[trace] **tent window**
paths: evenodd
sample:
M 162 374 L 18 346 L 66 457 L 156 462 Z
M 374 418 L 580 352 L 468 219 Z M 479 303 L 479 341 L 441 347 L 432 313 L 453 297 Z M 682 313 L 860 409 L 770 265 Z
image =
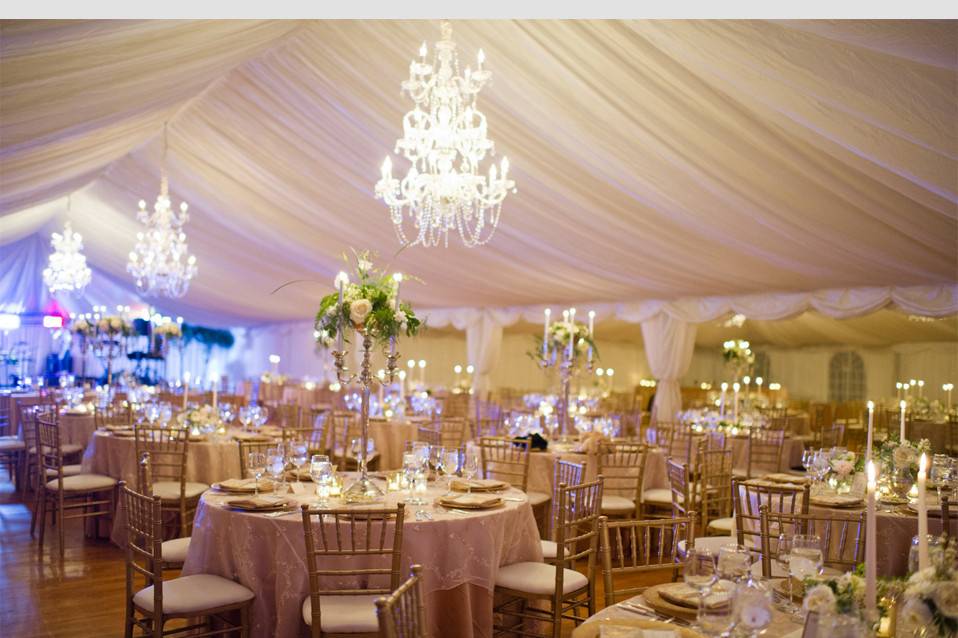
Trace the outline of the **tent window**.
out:
M 865 379 L 864 364 L 861 356 L 854 352 L 840 352 L 832 356 L 829 367 L 829 401 L 834 402 L 863 401 L 865 397 Z

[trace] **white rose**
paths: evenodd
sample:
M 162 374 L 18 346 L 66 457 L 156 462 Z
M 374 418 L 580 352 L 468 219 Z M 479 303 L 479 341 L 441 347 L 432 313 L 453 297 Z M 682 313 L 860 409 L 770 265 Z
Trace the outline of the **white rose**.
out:
M 958 618 L 958 582 L 952 581 L 939 582 L 932 597 L 939 611 L 944 615 L 953 618 Z
M 896 468 L 906 468 L 912 464 L 914 456 L 912 450 L 906 446 L 898 446 L 893 452 L 893 462 Z
M 395 321 L 402 327 L 406 327 L 407 320 L 406 313 L 402 310 L 397 310 L 394 315 Z
M 353 323 L 357 325 L 362 325 L 372 310 L 372 303 L 367 299 L 359 299 L 350 303 L 350 318 Z
M 809 590 L 804 598 L 803 605 L 806 611 L 824 615 L 825 614 L 834 613 L 836 600 L 833 592 L 829 586 L 825 585 L 817 585 Z
M 924 602 L 916 598 L 911 598 L 906 601 L 901 612 L 905 621 L 914 627 L 918 627 L 931 624 L 933 620 L 932 612 Z
M 98 327 L 101 331 L 105 331 L 109 329 L 110 325 L 110 322 L 106 319 L 102 319 L 97 323 Z
M 360 258 L 357 262 L 357 269 L 362 272 L 368 272 L 372 267 L 372 263 L 364 258 Z

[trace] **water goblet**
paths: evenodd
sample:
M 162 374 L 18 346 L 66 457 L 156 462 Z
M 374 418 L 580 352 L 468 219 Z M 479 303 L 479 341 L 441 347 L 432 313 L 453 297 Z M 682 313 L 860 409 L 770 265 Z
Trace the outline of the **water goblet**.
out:
M 471 482 L 479 473 L 480 469 L 479 465 L 479 461 L 475 454 L 467 451 L 462 466 L 462 473 L 467 482 L 467 492 L 471 494 Z
M 700 623 L 706 595 L 717 581 L 718 575 L 715 555 L 709 549 L 693 547 L 687 551 L 684 564 L 683 575 L 684 582 L 698 592 L 697 622 Z
M 783 570 L 785 575 L 787 596 L 786 600 L 782 601 L 779 608 L 791 614 L 798 610 L 793 601 L 793 597 L 792 578 L 789 566 L 792 541 L 786 533 L 782 533 L 778 536 L 777 543 L 777 551 L 776 560 Z
M 255 476 L 255 495 L 259 495 L 259 482 L 266 470 L 267 462 L 266 453 L 253 451 L 248 453 L 248 458 L 247 456 L 249 471 Z
M 278 447 L 276 448 L 271 448 L 267 453 L 266 465 L 267 471 L 274 482 L 274 493 L 285 493 L 285 479 L 284 475 L 286 464 L 286 460 L 282 448 Z
M 289 445 L 289 456 L 292 463 L 297 471 L 297 483 L 301 485 L 301 476 L 302 470 L 309 459 L 307 441 L 291 441 Z
M 749 550 L 742 546 L 735 544 L 729 544 L 720 548 L 717 559 L 717 568 L 718 574 L 721 579 L 732 581 L 737 583 L 749 576 L 752 562 L 752 558 Z
M 803 582 L 806 578 L 821 574 L 824 566 L 824 559 L 821 544 L 821 538 L 816 535 L 797 534 L 793 537 L 789 557 L 789 576 Z
M 333 469 L 328 455 L 312 455 L 310 462 L 310 476 L 316 486 L 317 504 L 321 507 L 327 506 L 328 502 L 331 484 L 334 477 Z
M 442 453 L 441 472 L 443 476 L 447 479 L 447 493 L 451 492 L 451 485 L 453 478 L 460 470 L 461 460 L 460 451 L 455 448 L 444 448 Z

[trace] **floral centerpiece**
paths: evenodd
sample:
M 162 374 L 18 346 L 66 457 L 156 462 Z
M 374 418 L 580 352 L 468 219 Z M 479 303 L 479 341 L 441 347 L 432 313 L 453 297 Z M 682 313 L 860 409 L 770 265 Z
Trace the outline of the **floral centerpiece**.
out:
M 536 337 L 536 350 L 528 354 L 536 360 L 543 352 L 558 353 L 568 351 L 569 341 L 573 340 L 574 349 L 576 354 L 587 351 L 591 348 L 593 357 L 598 359 L 598 351 L 588 328 L 584 323 L 574 321 L 568 318 L 568 314 L 564 314 L 563 320 L 550 323 L 546 332 L 545 349 L 543 345 L 543 337 Z M 578 362 L 579 357 L 573 359 Z
M 840 449 L 833 449 L 830 454 L 829 463 L 829 478 L 834 480 L 834 485 L 840 492 L 846 490 L 849 485 L 850 479 L 855 472 L 863 470 L 863 464 L 858 461 L 862 460 L 853 452 Z
M 78 317 L 72 324 L 70 329 L 74 334 L 88 338 L 94 336 L 96 327 L 83 317 Z
M 214 431 L 222 424 L 217 410 L 210 405 L 204 405 L 199 407 L 185 411 L 179 414 L 178 418 L 183 427 L 189 429 L 192 434 L 209 433 Z
M 133 328 L 132 323 L 125 318 L 119 315 L 104 316 L 97 320 L 96 325 L 96 329 L 99 334 L 112 337 L 121 336 L 127 336 L 133 334 Z
M 373 266 L 368 250 L 356 254 L 355 275 L 359 281 L 351 282 L 345 273 L 340 273 L 336 280 L 338 291 L 323 297 L 315 319 L 315 335 L 317 343 L 328 349 L 342 329 L 342 339 L 348 342 L 348 326 L 368 334 L 381 344 L 402 334 L 411 337 L 418 333 L 422 325 L 407 302 L 397 303 L 397 299 L 401 278 L 387 275 Z
M 182 337 L 182 330 L 179 323 L 170 321 L 156 326 L 153 330 L 154 335 L 163 337 L 168 340 L 174 340 Z
M 722 355 L 725 362 L 734 372 L 736 379 L 740 377 L 747 370 L 754 364 L 755 356 L 750 347 L 750 343 L 745 340 L 728 340 L 723 343 Z
M 901 442 L 897 436 L 891 436 L 882 443 L 877 456 L 885 468 L 909 472 L 913 474 L 917 473 L 919 460 L 922 452 L 931 457 L 931 447 L 928 439 L 921 439 L 917 444 L 907 440 Z
M 836 578 L 826 578 L 816 577 L 806 578 L 804 582 L 806 592 L 803 601 L 803 606 L 806 611 L 824 616 L 833 615 L 861 615 L 865 608 L 865 579 L 854 573 L 848 572 Z
M 925 628 L 925 635 L 945 637 L 958 635 L 958 561 L 958 555 L 954 541 L 946 538 L 942 542 L 944 546 L 943 552 L 932 554 L 933 565 L 912 575 L 906 582 L 899 621 L 912 628 Z
M 288 379 L 287 375 L 277 373 L 265 372 L 261 375 L 260 379 L 262 383 L 271 384 L 277 384 L 281 385 L 286 383 Z

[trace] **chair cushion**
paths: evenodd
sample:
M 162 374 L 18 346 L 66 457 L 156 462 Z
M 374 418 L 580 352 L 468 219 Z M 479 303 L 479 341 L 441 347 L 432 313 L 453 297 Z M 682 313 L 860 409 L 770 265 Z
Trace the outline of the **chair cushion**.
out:
M 557 544 L 555 541 L 545 540 L 540 540 L 540 543 L 544 559 L 557 558 Z
M 180 499 L 180 486 L 179 482 L 173 481 L 158 481 L 153 484 L 153 495 L 161 497 L 161 500 L 168 501 L 174 501 Z M 207 490 L 209 486 L 205 484 L 192 482 L 185 482 L 185 498 L 190 499 L 198 496 Z
M 244 602 L 254 598 L 254 593 L 238 583 L 218 576 L 206 574 L 197 574 L 163 581 L 163 612 L 167 614 L 177 614 L 198 613 L 202 611 Z M 134 603 L 143 609 L 152 613 L 154 611 L 153 586 L 149 586 L 136 593 L 133 598 Z
M 500 587 L 532 594 L 545 595 L 553 595 L 555 588 L 556 571 L 557 567 L 546 563 L 530 562 L 519 562 L 499 568 L 495 583 L 496 587 Z M 588 585 L 587 577 L 576 571 L 564 569 L 563 584 L 563 594 L 568 594 Z
M 709 522 L 708 529 L 730 533 L 732 529 L 733 519 L 732 517 L 728 517 L 724 518 L 715 519 Z
M 64 491 L 90 492 L 111 489 L 116 485 L 117 481 L 109 476 L 94 474 L 79 474 L 63 478 Z M 58 480 L 55 478 L 46 483 L 46 488 L 53 490 L 59 489 Z
M 602 495 L 601 508 L 603 514 L 629 514 L 635 511 L 635 503 L 630 499 L 617 495 Z
M 731 536 L 715 536 L 711 537 L 699 537 L 694 539 L 695 548 L 706 549 L 716 554 L 724 545 L 735 544 L 738 542 Z M 684 539 L 679 541 L 678 546 L 678 554 L 684 557 L 686 554 L 686 542 Z
M 374 633 L 378 631 L 378 621 L 376 611 L 375 600 L 381 596 L 375 595 L 346 595 L 342 596 L 320 596 L 321 631 L 325 633 Z M 311 597 L 307 597 L 303 603 L 302 612 L 304 620 L 311 627 L 312 619 Z
M 61 444 L 61 454 L 64 456 L 68 456 L 74 454 L 79 453 L 83 451 L 83 446 L 79 444 Z M 36 454 L 36 446 L 31 446 L 28 452 L 31 456 Z
M 79 464 L 73 464 L 71 465 L 64 465 L 63 470 L 64 476 L 73 476 L 81 474 L 82 470 L 82 466 Z M 55 478 L 57 474 L 56 470 L 52 468 L 46 468 L 46 476 L 50 478 Z
M 672 493 L 670 489 L 660 488 L 656 488 L 654 489 L 644 490 L 642 495 L 644 503 L 653 504 L 672 505 Z
M 184 537 L 170 540 L 163 542 L 161 548 L 161 554 L 164 562 L 182 564 L 185 560 L 190 545 L 191 537 Z
M 9 452 L 25 450 L 26 449 L 25 442 L 16 437 L 8 437 L 0 437 L 0 452 Z
M 525 493 L 532 507 L 536 507 L 550 501 L 551 497 L 546 493 L 531 491 Z

